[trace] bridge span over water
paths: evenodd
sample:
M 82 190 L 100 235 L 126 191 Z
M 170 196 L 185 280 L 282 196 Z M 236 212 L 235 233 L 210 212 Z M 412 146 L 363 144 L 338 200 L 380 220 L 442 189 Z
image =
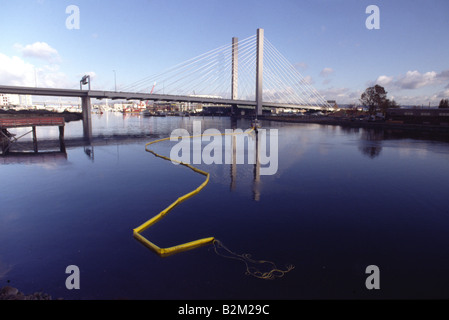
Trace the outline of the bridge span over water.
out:
M 86 75 L 80 80 L 80 89 L 24 87 L 0 85 L 0 93 L 11 94 L 41 96 L 76 97 L 81 98 L 83 118 L 83 128 L 85 136 L 91 136 L 92 129 L 91 116 L 91 99 L 131 100 L 199 103 L 249 107 L 255 107 L 255 116 L 262 115 L 262 108 L 292 108 L 314 110 L 321 110 L 331 107 L 327 101 L 302 77 L 293 65 L 288 62 L 264 36 L 264 29 L 258 29 L 257 34 L 241 41 L 237 37 L 232 38 L 232 43 L 213 50 L 177 65 L 157 75 L 146 77 L 118 90 L 111 91 L 91 90 L 91 78 Z M 82 88 L 88 83 L 88 91 Z
M 258 102 L 249 100 L 229 99 L 218 98 L 193 95 L 186 95 L 152 94 L 148 93 L 92 90 L 71 89 L 30 87 L 8 86 L 0 85 L 0 93 L 24 95 L 47 96 L 68 97 L 91 98 L 100 100 L 104 99 L 117 100 L 129 100 L 152 101 L 179 102 L 184 102 L 210 104 L 246 106 L 256 106 Z M 294 108 L 316 110 L 322 110 L 324 107 L 301 104 L 296 104 L 262 101 L 262 107 L 281 108 Z

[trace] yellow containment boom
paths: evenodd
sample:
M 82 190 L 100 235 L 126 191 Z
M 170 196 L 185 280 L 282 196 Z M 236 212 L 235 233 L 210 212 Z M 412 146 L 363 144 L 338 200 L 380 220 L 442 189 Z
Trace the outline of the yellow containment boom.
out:
M 194 190 L 180 197 L 163 210 L 158 214 L 149 220 L 133 230 L 133 236 L 160 256 L 165 257 L 185 251 L 197 248 L 201 246 L 213 243 L 216 238 L 211 237 L 200 239 L 186 243 L 167 248 L 161 248 L 141 235 L 142 232 L 159 221 L 175 207 L 179 204 L 197 194 L 208 184 L 210 176 L 209 173 L 194 167 L 192 165 L 175 160 L 165 156 L 160 155 L 150 149 L 149 146 L 156 143 L 171 139 L 169 137 L 150 142 L 145 145 L 145 150 L 163 159 L 181 164 L 200 174 L 204 175 L 206 177 L 205 181 Z M 247 134 L 252 132 L 255 128 L 253 127 L 246 132 L 229 133 L 204 135 L 205 136 L 222 135 L 231 135 L 245 133 Z M 196 136 L 189 136 L 188 138 L 202 137 L 203 135 L 198 135 Z

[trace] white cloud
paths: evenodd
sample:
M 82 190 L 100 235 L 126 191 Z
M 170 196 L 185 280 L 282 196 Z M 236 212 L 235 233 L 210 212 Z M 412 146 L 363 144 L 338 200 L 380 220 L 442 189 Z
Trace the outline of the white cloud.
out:
M 320 76 L 326 77 L 334 73 L 334 70 L 331 68 L 327 68 L 329 67 L 325 68 L 320 72 Z
M 19 57 L 16 56 L 10 57 L 4 54 L 0 53 L 0 83 L 4 85 L 19 86 L 25 86 L 54 87 L 67 87 L 67 88 L 71 87 L 67 77 L 64 73 L 59 70 L 59 66 L 55 65 L 39 67 L 25 61 Z
M 376 81 L 376 84 L 379 84 L 381 86 L 386 86 L 392 82 L 393 81 L 393 77 L 389 77 L 384 75 L 381 76 L 380 75 Z
M 98 75 L 93 71 L 87 71 L 89 72 L 85 72 L 81 74 L 76 75 L 80 78 L 83 77 L 85 75 L 89 75 L 91 79 L 93 79 Z
M 435 98 L 439 99 L 440 98 L 447 98 L 445 99 L 449 98 L 449 88 L 443 91 L 441 91 L 437 93 Z
M 424 87 L 439 85 L 443 84 L 447 81 L 449 81 L 449 70 L 445 70 L 439 73 L 432 71 L 422 73 L 416 70 L 411 71 L 407 71 L 405 74 L 397 76 L 390 76 L 382 75 L 377 78 L 376 83 L 382 86 L 389 86 L 394 89 L 416 89 Z M 370 86 L 374 84 L 373 82 L 368 83 Z
M 35 66 L 22 60 L 21 58 L 15 56 L 13 57 L 9 57 L 1 53 L 0 54 L 0 83 L 5 85 L 22 86 L 35 86 Z
M 304 82 L 310 85 L 312 85 L 314 83 L 313 78 L 309 75 L 307 76 L 306 76 L 303 78 Z
M 359 99 L 362 93 L 362 92 L 357 91 L 353 91 L 348 88 L 343 87 L 339 88 L 336 88 L 332 87 L 331 88 L 323 89 L 324 90 L 319 90 L 319 93 L 327 100 L 335 100 L 340 104 L 354 103 L 358 103 L 358 99 Z
M 414 71 L 408 71 L 404 76 L 400 76 L 398 80 L 396 81 L 396 85 L 402 89 L 415 89 L 435 84 L 437 73 L 433 71 L 422 74 L 416 70 Z
M 304 62 L 297 62 L 299 63 L 295 63 L 294 66 L 297 70 L 304 70 L 308 68 L 308 65 Z
M 23 57 L 28 57 L 40 59 L 46 61 L 50 63 L 55 63 L 60 62 L 61 59 L 57 50 L 53 48 L 45 42 L 35 42 L 35 43 L 24 46 L 20 44 L 14 44 L 15 48 L 19 50 L 22 53 Z

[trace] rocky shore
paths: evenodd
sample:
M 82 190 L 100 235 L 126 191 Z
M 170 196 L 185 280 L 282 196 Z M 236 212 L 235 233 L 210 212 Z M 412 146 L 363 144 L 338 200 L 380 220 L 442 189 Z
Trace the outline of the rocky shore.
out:
M 9 286 L 5 286 L 0 289 L 0 300 L 52 300 L 51 296 L 45 293 L 41 292 L 36 292 L 32 294 L 27 295 L 21 292 L 16 288 Z

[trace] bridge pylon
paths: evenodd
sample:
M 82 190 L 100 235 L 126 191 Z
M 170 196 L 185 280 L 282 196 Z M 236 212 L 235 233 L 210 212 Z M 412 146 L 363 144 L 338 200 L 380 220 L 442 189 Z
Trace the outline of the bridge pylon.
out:
M 255 113 L 257 118 L 258 115 L 262 115 L 262 108 L 263 100 L 262 102 L 263 90 L 263 59 L 264 37 L 264 30 L 259 28 L 257 31 L 257 47 L 256 56 L 257 54 L 256 61 L 256 108 Z

